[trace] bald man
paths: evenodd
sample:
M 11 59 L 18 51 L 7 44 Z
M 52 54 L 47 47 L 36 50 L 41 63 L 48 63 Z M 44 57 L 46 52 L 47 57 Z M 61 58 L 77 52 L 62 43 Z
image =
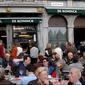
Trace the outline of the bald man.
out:
M 82 85 L 82 84 L 79 80 L 81 76 L 81 74 L 80 70 L 76 68 L 72 68 L 70 71 L 68 76 L 69 80 L 68 84 L 66 85 Z

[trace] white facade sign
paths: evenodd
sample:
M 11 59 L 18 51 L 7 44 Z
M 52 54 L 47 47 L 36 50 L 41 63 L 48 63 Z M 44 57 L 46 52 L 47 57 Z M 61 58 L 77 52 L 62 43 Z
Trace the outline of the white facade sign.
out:
M 51 6 L 63 6 L 63 3 L 59 2 L 51 2 Z

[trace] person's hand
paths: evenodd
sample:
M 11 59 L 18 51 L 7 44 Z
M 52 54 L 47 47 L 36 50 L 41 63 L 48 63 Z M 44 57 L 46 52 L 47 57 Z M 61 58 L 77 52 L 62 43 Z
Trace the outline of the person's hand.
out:
M 44 84 L 49 85 L 49 81 L 47 79 L 46 81 L 45 79 Z
M 7 52 L 9 53 L 10 51 L 8 48 Z
M 20 60 L 23 61 L 23 58 Z
M 59 68 L 61 65 L 59 60 L 56 64 Z

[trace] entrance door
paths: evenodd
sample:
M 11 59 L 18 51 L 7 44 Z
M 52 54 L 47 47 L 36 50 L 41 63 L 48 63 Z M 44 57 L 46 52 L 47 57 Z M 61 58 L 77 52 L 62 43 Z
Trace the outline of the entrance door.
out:
M 74 28 L 74 41 L 76 45 L 76 46 L 80 44 L 81 41 L 85 41 L 85 36 L 84 38 L 85 34 L 85 28 Z
M 7 40 L 6 31 L 5 27 L 0 27 L 0 38 L 3 42 L 4 46 L 8 45 L 7 44 Z

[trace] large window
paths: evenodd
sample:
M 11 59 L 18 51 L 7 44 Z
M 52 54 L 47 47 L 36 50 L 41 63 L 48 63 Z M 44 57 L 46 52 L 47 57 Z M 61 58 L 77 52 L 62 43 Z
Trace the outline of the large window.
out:
M 13 26 L 13 41 L 23 43 L 27 43 L 31 42 L 32 43 L 36 43 L 37 40 L 36 39 L 37 35 L 36 37 L 36 26 Z

